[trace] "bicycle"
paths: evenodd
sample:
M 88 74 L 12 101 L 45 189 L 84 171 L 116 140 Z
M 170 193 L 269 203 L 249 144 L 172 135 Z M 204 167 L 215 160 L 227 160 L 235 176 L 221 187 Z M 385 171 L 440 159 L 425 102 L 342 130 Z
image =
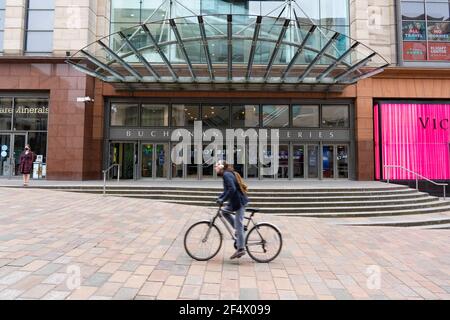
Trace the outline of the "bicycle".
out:
M 184 246 L 187 253 L 191 258 L 200 261 L 206 261 L 211 259 L 217 255 L 221 248 L 223 240 L 223 235 L 221 231 L 214 222 L 218 219 L 221 220 L 230 235 L 235 242 L 234 246 L 236 247 L 236 238 L 233 227 L 229 223 L 224 216 L 224 214 L 235 214 L 234 212 L 223 209 L 221 204 L 216 215 L 213 216 L 211 220 L 203 220 L 195 223 L 189 227 L 184 236 Z M 260 210 L 255 208 L 246 208 L 246 211 L 251 213 L 249 217 L 243 217 L 248 220 L 246 226 L 244 223 L 244 231 L 247 231 L 251 223 L 254 225 L 246 235 L 245 240 L 246 251 L 253 260 L 260 263 L 267 263 L 275 259 L 281 251 L 283 242 L 280 230 L 274 225 L 266 222 L 258 223 L 253 219 L 254 215 Z

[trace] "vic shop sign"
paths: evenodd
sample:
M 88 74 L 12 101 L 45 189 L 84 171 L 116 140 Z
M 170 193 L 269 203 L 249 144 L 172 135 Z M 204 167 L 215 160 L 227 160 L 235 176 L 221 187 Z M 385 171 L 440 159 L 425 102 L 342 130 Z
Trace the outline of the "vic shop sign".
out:
M 446 118 L 442 119 L 438 119 L 434 118 L 432 119 L 429 117 L 419 117 L 419 121 L 421 126 L 423 129 L 432 128 L 433 130 L 440 129 L 444 130 L 448 130 L 449 126 L 449 119 Z

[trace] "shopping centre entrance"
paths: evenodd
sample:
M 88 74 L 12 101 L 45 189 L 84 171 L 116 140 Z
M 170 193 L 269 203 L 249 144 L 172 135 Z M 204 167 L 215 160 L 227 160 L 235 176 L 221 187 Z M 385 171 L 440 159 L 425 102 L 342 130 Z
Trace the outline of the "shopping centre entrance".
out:
M 278 152 L 279 165 L 276 174 L 272 175 L 263 174 L 262 169 L 270 166 L 272 157 L 271 145 L 263 152 L 265 163 L 252 163 L 248 142 L 245 147 L 234 145 L 234 169 L 247 179 L 260 179 L 268 180 L 279 179 L 351 179 L 353 160 L 350 154 L 350 144 L 342 143 L 316 142 L 308 143 L 289 142 L 280 144 Z M 171 160 L 171 149 L 177 143 L 167 142 L 147 142 L 143 141 L 123 142 L 112 141 L 109 145 L 110 157 L 109 164 L 120 164 L 120 179 L 188 179 L 197 180 L 218 179 L 217 175 L 213 168 L 214 164 L 213 158 L 200 164 L 194 164 L 196 148 L 192 146 L 189 157 L 192 163 L 176 164 Z M 228 152 L 225 145 L 223 150 L 218 151 L 218 159 L 225 159 Z M 209 149 L 207 145 L 203 145 L 203 155 L 214 155 L 214 150 Z M 117 168 L 112 173 L 112 178 L 117 178 Z

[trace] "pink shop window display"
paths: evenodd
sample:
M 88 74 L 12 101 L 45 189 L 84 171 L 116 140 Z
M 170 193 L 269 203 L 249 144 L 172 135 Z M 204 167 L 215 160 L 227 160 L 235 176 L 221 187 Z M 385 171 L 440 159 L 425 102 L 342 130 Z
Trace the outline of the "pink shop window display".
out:
M 395 165 L 402 166 L 420 174 L 427 178 L 437 180 L 450 180 L 450 103 L 439 104 L 401 103 L 382 103 L 374 106 L 374 128 L 376 179 L 381 179 L 381 170 L 383 170 L 382 178 L 387 179 L 387 169 L 391 180 L 413 180 L 416 176 L 404 170 L 393 168 L 389 169 L 382 167 L 386 165 Z

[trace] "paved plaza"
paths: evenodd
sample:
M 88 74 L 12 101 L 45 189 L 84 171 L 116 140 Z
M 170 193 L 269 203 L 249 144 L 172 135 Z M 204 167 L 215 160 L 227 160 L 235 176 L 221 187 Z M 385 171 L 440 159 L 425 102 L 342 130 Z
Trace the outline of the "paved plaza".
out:
M 354 227 L 335 224 L 326 219 L 299 218 L 264 215 L 257 216 L 257 221 L 268 221 L 279 226 L 284 236 L 284 246 L 281 255 L 271 264 L 257 264 L 247 256 L 237 261 L 228 260 L 234 249 L 231 240 L 225 241 L 222 251 L 213 259 L 207 262 L 193 261 L 185 252 L 183 246 L 184 232 L 193 222 L 210 217 L 211 209 L 163 203 L 149 200 L 34 189 L 0 188 L 0 299 L 450 299 L 450 230 L 426 230 L 386 227 Z

